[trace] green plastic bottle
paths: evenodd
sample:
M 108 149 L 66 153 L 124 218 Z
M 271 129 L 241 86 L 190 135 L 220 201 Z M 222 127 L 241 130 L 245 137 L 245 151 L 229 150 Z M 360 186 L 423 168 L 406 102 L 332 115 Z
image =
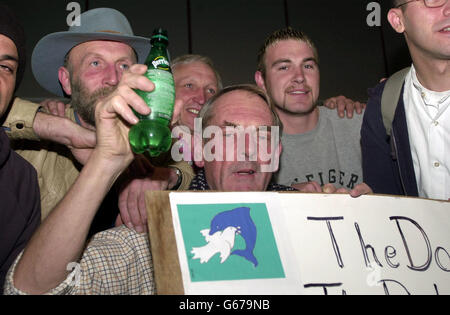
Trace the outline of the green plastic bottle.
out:
M 148 151 L 151 157 L 155 157 L 169 150 L 172 144 L 171 133 L 169 126 L 172 118 L 175 99 L 175 89 L 173 77 L 171 70 L 167 47 L 169 42 L 166 30 L 159 28 L 154 30 L 151 40 L 152 47 L 145 63 L 149 68 L 145 75 L 149 79 L 155 84 L 155 89 L 151 92 L 147 92 L 136 90 L 137 94 L 142 97 L 147 104 L 151 109 L 151 113 L 147 116 L 136 114 L 140 120 L 138 124 L 134 125 L 129 132 L 129 141 L 133 152 L 140 154 Z

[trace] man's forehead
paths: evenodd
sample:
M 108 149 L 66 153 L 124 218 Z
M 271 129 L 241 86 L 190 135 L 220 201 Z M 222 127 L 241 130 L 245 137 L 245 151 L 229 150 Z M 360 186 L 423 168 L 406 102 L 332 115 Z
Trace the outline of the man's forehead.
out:
M 213 70 L 206 64 L 202 62 L 196 61 L 195 62 L 178 64 L 173 67 L 173 74 L 180 80 L 192 78 L 206 80 L 212 80 L 217 86 L 217 81 Z
M 273 118 L 267 103 L 259 96 L 247 91 L 237 90 L 225 94 L 216 100 L 214 111 L 215 113 L 214 117 L 216 122 L 220 122 L 222 126 L 230 125 L 243 126 L 255 125 L 253 126 L 271 125 Z
M 13 41 L 8 37 L 4 35 L 0 34 L 0 56 L 2 60 L 8 59 L 9 60 L 13 60 L 17 62 L 18 62 L 18 53 L 17 48 Z
M 296 55 L 301 53 L 305 58 L 314 57 L 314 51 L 312 47 L 306 42 L 301 40 L 291 39 L 281 40 L 275 42 L 266 48 L 266 60 L 269 59 L 273 60 L 274 59 L 282 58 L 284 57 L 288 59 L 288 56 Z
M 82 58 L 87 55 L 118 55 L 123 57 L 121 58 L 127 58 L 136 59 L 136 55 L 132 47 L 125 43 L 114 41 L 98 40 L 96 41 L 90 41 L 82 43 L 72 48 L 70 54 L 79 56 Z

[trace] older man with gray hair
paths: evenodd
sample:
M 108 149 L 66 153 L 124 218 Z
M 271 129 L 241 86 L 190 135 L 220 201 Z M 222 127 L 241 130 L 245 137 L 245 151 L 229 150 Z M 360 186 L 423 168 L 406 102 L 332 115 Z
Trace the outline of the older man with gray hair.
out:
M 32 242 L 11 268 L 7 278 L 6 294 L 44 293 L 55 294 L 155 294 L 155 289 L 152 260 L 148 236 L 123 226 L 97 233 L 83 251 L 87 231 L 95 212 L 95 208 L 91 206 L 86 209 L 71 212 L 58 208 L 49 217 L 41 229 L 34 237 Z M 210 117 L 206 123 L 210 126 L 214 125 L 220 128 L 230 122 L 233 126 L 254 127 L 268 127 L 277 126 L 277 117 L 264 93 L 256 87 L 238 86 L 225 89 L 209 102 L 202 114 Z M 225 191 L 230 190 L 244 191 L 253 190 L 293 190 L 292 188 L 269 184 L 273 173 L 260 171 L 260 166 L 269 162 L 249 161 L 218 161 L 203 163 L 199 161 L 199 166 L 204 166 L 204 177 L 199 175 L 191 189 L 202 189 L 195 184 L 199 185 L 202 178 L 206 179 L 205 184 L 212 189 Z M 111 97 L 99 103 L 101 108 L 111 102 L 113 98 Z M 68 265 L 75 268 L 72 272 L 65 270 Z M 279 148 L 274 151 L 274 157 L 280 154 Z M 77 200 L 77 195 L 72 195 L 71 200 Z M 83 172 L 83 177 L 87 176 L 88 172 Z M 79 260 L 79 264 L 69 264 Z M 249 151 L 245 150 L 245 155 L 248 156 Z M 140 69 L 135 68 L 134 74 Z M 126 79 L 130 80 L 131 73 Z
M 188 54 L 177 57 L 171 62 L 171 66 L 174 78 L 176 94 L 176 98 L 174 112 L 172 122 L 173 127 L 179 126 L 188 134 L 194 130 L 194 121 L 202 108 L 209 99 L 222 89 L 222 80 L 211 59 L 206 56 L 192 54 Z M 145 199 L 145 191 L 150 190 L 167 190 L 167 184 L 162 181 L 155 181 L 155 178 L 167 178 L 170 173 L 170 168 L 158 168 L 152 177 L 141 176 L 140 178 L 132 179 L 120 193 L 119 198 L 120 216 L 116 222 L 116 226 L 120 225 L 124 223 L 129 227 L 140 227 L 141 231 L 146 226 L 147 218 Z M 194 175 L 186 171 L 180 177 L 176 186 L 179 190 L 183 189 L 187 189 Z M 171 164 L 175 164 L 171 158 L 169 151 L 165 157 Z M 190 147 L 184 146 L 182 150 L 186 151 L 190 151 Z M 190 156 L 186 160 L 190 161 Z
M 278 185 L 272 182 L 272 174 L 278 170 L 281 149 L 280 134 L 282 130 L 282 124 L 271 101 L 264 91 L 253 85 L 236 85 L 224 89 L 208 101 L 199 114 L 202 121 L 202 132 L 207 128 L 215 127 L 214 137 L 200 142 L 196 140 L 196 151 L 200 149 L 201 142 L 201 159 L 196 159 L 195 163 L 202 169 L 193 180 L 190 189 L 195 190 L 240 191 L 281 191 L 286 190 L 291 191 L 296 190 L 289 187 Z M 214 142 L 214 152 L 209 152 L 206 148 L 210 146 L 208 142 Z M 244 142 L 244 146 L 239 146 L 240 141 Z M 268 152 L 268 158 L 262 155 Z M 194 137 L 199 138 L 198 133 Z
M 210 58 L 205 56 L 188 54 L 180 56 L 174 59 L 172 63 L 172 68 L 176 90 L 176 97 L 179 102 L 175 108 L 174 117 L 174 124 L 188 127 L 191 131 L 194 130 L 194 119 L 197 118 L 200 111 L 206 102 L 213 96 L 223 88 L 221 77 Z

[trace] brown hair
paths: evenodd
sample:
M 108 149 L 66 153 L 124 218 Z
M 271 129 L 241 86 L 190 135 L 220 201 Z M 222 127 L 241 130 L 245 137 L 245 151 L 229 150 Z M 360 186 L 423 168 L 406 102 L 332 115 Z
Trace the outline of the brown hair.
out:
M 299 30 L 294 29 L 291 27 L 288 27 L 275 31 L 268 36 L 265 41 L 263 45 L 260 49 L 258 53 L 257 60 L 257 70 L 261 72 L 265 79 L 266 70 L 264 60 L 267 49 L 269 47 L 280 41 L 293 39 L 301 41 L 306 43 L 312 48 L 317 64 L 319 64 L 319 57 L 318 52 L 316 47 L 310 38 L 306 34 Z

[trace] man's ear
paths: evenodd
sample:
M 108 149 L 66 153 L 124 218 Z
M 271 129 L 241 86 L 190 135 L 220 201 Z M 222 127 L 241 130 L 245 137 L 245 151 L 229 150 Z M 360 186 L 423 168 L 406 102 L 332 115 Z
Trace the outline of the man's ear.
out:
M 402 9 L 398 8 L 392 8 L 394 9 L 389 10 L 387 18 L 393 29 L 398 33 L 403 33 L 405 30 L 403 22 L 403 14 Z
M 63 67 L 60 67 L 58 70 L 58 77 L 62 87 L 64 91 L 67 95 L 71 95 L 72 94 L 71 87 L 70 78 L 70 74 L 67 68 Z
M 262 72 L 260 71 L 256 71 L 255 74 L 255 81 L 258 87 L 259 87 L 265 91 L 266 91 L 264 78 Z

